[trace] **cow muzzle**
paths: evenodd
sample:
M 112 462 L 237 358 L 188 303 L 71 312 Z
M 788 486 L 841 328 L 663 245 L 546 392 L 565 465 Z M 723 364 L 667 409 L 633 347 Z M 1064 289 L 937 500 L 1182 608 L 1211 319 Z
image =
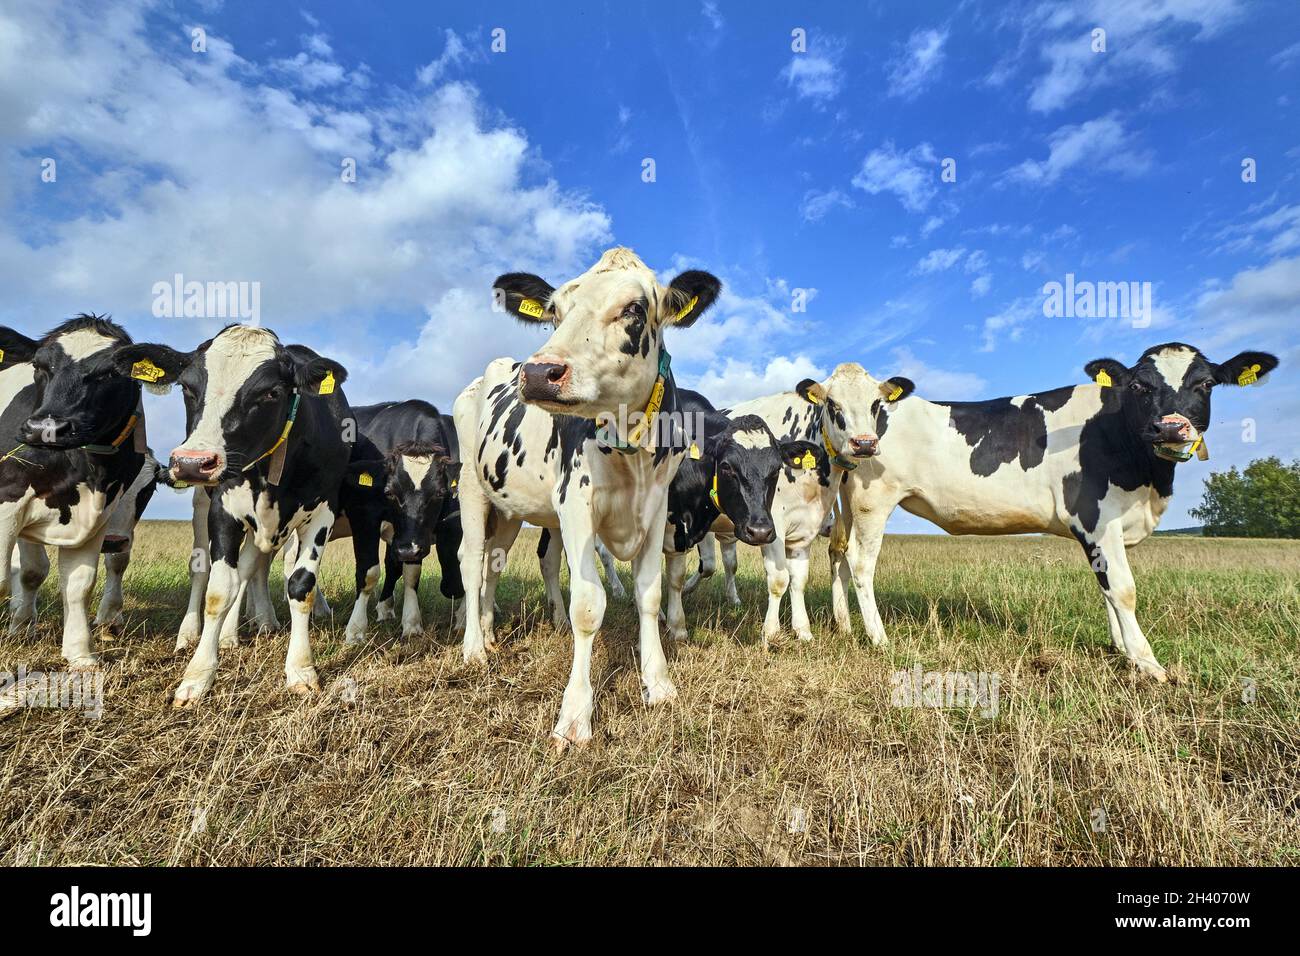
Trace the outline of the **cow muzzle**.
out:
M 751 546 L 761 546 L 772 542 L 775 538 L 775 529 L 771 520 L 755 519 L 736 526 L 737 537 L 744 543 Z
M 561 391 L 569 384 L 571 377 L 571 368 L 567 363 L 540 360 L 526 363 L 521 367 L 519 381 L 521 396 L 525 402 L 561 402 Z
M 400 563 L 407 564 L 419 564 L 427 555 L 427 550 L 414 541 L 393 542 L 393 554 Z
M 1175 414 L 1164 416 L 1154 421 L 1153 426 L 1155 436 L 1154 440 L 1156 444 L 1177 443 L 1184 443 L 1192 441 L 1195 437 L 1193 427 L 1190 421 L 1182 415 Z
M 174 480 L 195 483 L 210 483 L 216 481 L 222 469 L 221 456 L 215 452 L 180 448 L 173 451 L 170 457 L 169 472 Z
M 848 441 L 849 450 L 853 457 L 862 458 L 874 456 L 878 452 L 879 438 L 875 434 L 868 433 L 852 437 Z
M 57 419 L 51 416 L 34 416 L 23 423 L 19 430 L 19 438 L 23 444 L 34 447 L 64 448 L 72 446 L 73 424 L 69 419 Z

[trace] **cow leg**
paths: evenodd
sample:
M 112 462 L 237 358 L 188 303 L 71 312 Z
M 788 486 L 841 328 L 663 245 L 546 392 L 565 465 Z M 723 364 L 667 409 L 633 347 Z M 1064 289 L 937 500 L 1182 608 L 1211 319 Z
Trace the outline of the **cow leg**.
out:
M 190 594 L 188 606 L 177 635 L 175 646 L 177 652 L 187 649 L 191 643 L 199 638 L 204 621 L 204 601 L 209 575 L 209 553 L 208 520 L 211 503 L 209 493 L 203 488 L 195 488 L 192 500 L 192 518 L 193 546 L 190 563 Z
M 249 582 L 247 592 L 251 605 L 251 618 L 256 624 L 257 633 L 276 633 L 280 626 L 269 591 L 269 576 L 274 553 L 259 551 L 254 575 Z
M 424 628 L 419 600 L 419 585 L 422 569 L 421 563 L 403 565 L 403 598 L 401 628 L 401 635 L 405 639 L 423 636 Z
M 463 661 L 467 663 L 474 662 L 486 664 L 488 648 L 481 627 L 482 594 L 485 539 L 491 506 L 475 477 L 471 476 L 459 482 L 459 490 L 462 538 L 458 553 L 461 578 L 466 586 L 464 605 L 465 613 L 465 628 L 462 646 Z M 461 423 L 457 422 L 458 433 L 462 433 Z
M 335 516 L 327 505 L 321 505 L 300 530 L 301 546 L 291 575 L 287 575 L 290 603 L 291 631 L 285 665 L 286 687 L 290 692 L 305 695 L 319 692 L 320 688 L 311 647 L 309 630 L 312 606 L 317 596 L 317 576 Z M 318 536 L 322 543 L 318 546 L 305 543 L 318 541 Z
M 684 596 L 691 594 L 701 581 L 712 576 L 716 569 L 716 538 L 713 532 L 708 532 L 697 546 L 699 561 L 697 570 L 690 575 L 683 585 L 682 594 Z
M 509 552 L 523 523 L 518 520 L 506 520 L 499 516 L 488 543 L 487 560 L 484 565 L 483 573 L 484 577 L 482 604 L 480 610 L 481 630 L 489 649 L 495 649 L 494 618 L 496 610 L 495 593 L 499 579 L 506 566 Z
M 379 583 L 380 575 L 379 546 L 380 540 L 379 526 L 357 521 L 352 526 L 352 543 L 354 555 L 356 596 L 353 609 L 345 630 L 345 643 L 350 645 L 361 644 L 366 638 L 369 597 Z
M 787 552 L 786 558 L 790 581 L 790 592 L 792 611 L 792 628 L 798 640 L 810 642 L 813 638 L 805 602 L 805 592 L 808 578 L 809 554 L 807 548 L 792 549 Z
M 594 637 L 602 622 L 606 604 L 606 593 L 597 568 L 594 531 L 591 526 L 589 512 L 579 512 L 576 508 L 572 510 L 573 518 L 563 529 L 564 551 L 568 558 L 570 574 L 570 623 L 573 639 L 573 657 L 570 676 L 564 694 L 559 718 L 552 734 L 561 749 L 568 743 L 585 744 L 591 739 L 591 719 L 593 699 L 590 671 Z
M 123 578 L 130 561 L 130 551 L 104 554 L 103 559 L 105 574 L 104 586 L 94 623 L 95 627 L 102 627 L 111 630 L 120 630 L 122 622 L 122 610 L 124 603 Z
M 688 634 L 682 601 L 686 579 L 687 553 L 670 552 L 665 556 L 666 572 L 668 583 L 666 615 L 666 624 L 669 637 L 674 640 L 683 641 L 687 639 Z
M 448 599 L 457 600 L 464 597 L 464 589 L 457 556 L 461 535 L 459 521 L 444 519 L 435 530 L 434 545 L 440 568 L 439 590 L 442 595 Z
M 62 653 L 71 669 L 89 668 L 98 665 L 98 657 L 92 649 L 92 634 L 89 624 L 88 605 L 97 577 L 103 536 L 102 532 L 78 548 L 59 548 L 59 584 L 63 603 L 64 623 Z
M 603 566 L 607 585 L 612 595 L 617 599 L 624 600 L 627 596 L 627 592 L 617 572 L 615 560 L 604 544 L 597 539 L 597 553 Z
M 733 538 L 720 540 L 721 559 L 725 574 L 725 599 L 731 605 L 737 607 L 741 606 L 741 601 L 738 594 L 736 581 L 737 567 L 737 541 Z
M 49 572 L 49 560 L 44 546 L 33 542 L 19 541 L 17 545 L 19 568 L 12 573 L 11 600 L 11 614 L 8 631 L 11 636 L 23 630 L 35 627 L 37 612 L 37 594 Z
M 632 561 L 636 599 L 640 622 L 640 652 L 643 701 L 651 705 L 674 700 L 678 693 L 670 678 L 660 636 L 658 618 L 662 596 L 662 573 L 661 569 L 662 533 L 651 532 Z M 665 495 L 657 516 L 648 526 L 652 529 L 662 529 L 667 521 L 667 496 Z
M 543 529 L 543 539 L 539 544 L 539 562 L 544 583 L 546 599 L 550 608 L 553 627 L 557 632 L 568 628 L 569 623 L 560 582 L 560 565 L 564 555 L 558 534 L 547 529 Z
M 402 565 L 393 555 L 390 547 L 386 547 L 384 559 L 384 577 L 379 601 L 376 605 L 376 621 L 383 621 L 394 620 L 396 616 L 394 608 L 394 595 L 397 581 L 402 572 Z
M 834 509 L 834 520 L 828 550 L 832 591 L 832 603 L 833 617 L 840 633 L 852 635 L 853 625 L 847 597 L 852 581 L 847 562 L 847 546 L 850 530 L 843 507 Z
M 235 595 L 231 611 L 226 616 L 223 622 L 219 637 L 219 649 L 224 650 L 230 650 L 238 647 L 238 629 L 240 616 L 250 605 L 245 602 L 248 590 L 249 579 L 245 578 L 241 575 L 237 583 Z M 251 574 L 256 575 L 256 564 L 252 568 Z
M 258 553 L 250 535 L 246 536 L 243 526 L 233 524 L 228 530 L 228 539 L 223 545 L 223 556 L 212 555 L 204 600 L 204 620 L 201 636 L 174 695 L 173 705 L 178 708 L 193 706 L 210 688 L 215 678 L 220 648 L 224 646 L 227 620 L 238 615 L 237 601 L 247 580 L 255 571 Z
M 780 620 L 780 610 L 782 599 L 789 585 L 790 575 L 786 562 L 784 542 L 778 536 L 777 540 L 762 547 L 762 551 L 769 597 L 762 632 L 763 647 L 766 651 L 771 640 L 779 635 L 781 629 Z
M 889 642 L 877 606 L 874 591 L 874 573 L 889 512 L 881 507 L 856 516 L 847 544 L 847 563 L 857 595 L 867 634 L 873 645 L 882 647 Z
M 1119 630 L 1126 656 L 1138 670 L 1160 682 L 1167 681 L 1166 671 L 1156 659 L 1152 649 L 1136 618 L 1136 587 L 1128 561 L 1124 544 L 1122 522 L 1117 520 L 1108 524 L 1098 541 L 1087 535 L 1081 536 L 1081 542 Z
M 1127 654 L 1127 650 L 1124 642 L 1122 628 L 1114 609 L 1109 600 L 1104 601 L 1108 621 L 1109 633 L 1114 647 L 1118 652 Z

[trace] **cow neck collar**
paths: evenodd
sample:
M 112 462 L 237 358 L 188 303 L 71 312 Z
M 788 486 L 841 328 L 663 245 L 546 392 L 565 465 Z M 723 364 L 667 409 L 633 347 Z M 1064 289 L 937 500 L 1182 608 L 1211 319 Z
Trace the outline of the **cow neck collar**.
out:
M 655 424 L 671 379 L 671 357 L 666 347 L 661 346 L 657 376 L 641 419 L 631 430 L 625 440 L 619 437 L 616 429 L 609 423 L 597 427 L 597 438 L 607 445 L 624 454 L 632 455 L 638 452 L 652 450 L 641 445 L 641 439 Z
M 114 440 L 108 444 L 90 443 L 61 450 L 68 451 L 79 450 L 98 455 L 116 455 L 128 436 L 136 432 L 135 451 L 145 451 L 144 427 L 136 428 L 143 421 L 143 411 L 138 405 L 136 411 L 130 415 L 125 425 Z M 12 458 L 25 464 L 33 464 L 17 454 L 28 446 L 25 442 L 20 444 L 0 457 L 0 463 Z
M 300 406 L 301 393 L 295 388 L 287 419 L 279 437 L 269 449 L 247 464 L 241 471 L 246 472 L 253 468 L 266 458 L 271 457 L 267 478 L 269 484 L 278 485 L 282 476 L 287 450 L 287 440 L 295 422 Z
M 857 463 L 845 457 L 835 449 L 830 440 L 828 431 L 823 421 L 821 428 L 822 443 L 827 453 L 831 460 L 832 465 L 839 467 L 847 471 L 853 471 L 858 467 Z

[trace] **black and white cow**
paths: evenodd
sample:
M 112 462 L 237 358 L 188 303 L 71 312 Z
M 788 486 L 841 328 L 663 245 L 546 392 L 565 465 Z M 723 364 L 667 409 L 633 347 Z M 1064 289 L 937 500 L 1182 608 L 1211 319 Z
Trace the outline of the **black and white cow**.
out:
M 911 380 L 896 376 L 880 382 L 858 364 L 843 363 L 822 384 L 806 378 L 794 390 L 741 403 L 730 410 L 730 414 L 751 414 L 762 418 L 783 442 L 804 442 L 799 467 L 787 466 L 778 481 L 771 513 L 777 526 L 777 540 L 762 549 L 769 595 L 763 630 L 764 646 L 780 632 L 780 607 L 785 594 L 790 591 L 793 631 L 799 640 L 813 639 L 805 602 L 810 546 L 819 533 L 829 529 L 837 494 L 846 477 L 878 452 L 881 431 L 877 423 L 914 390 Z M 735 537 L 719 532 L 729 595 L 735 595 Z M 701 569 L 712 555 L 701 554 Z
M 1153 533 L 1172 495 L 1176 463 L 1190 457 L 1189 444 L 1203 453 L 1213 387 L 1252 383 L 1276 367 L 1278 359 L 1262 352 L 1245 352 L 1217 365 L 1192 346 L 1171 342 L 1148 349 L 1131 368 L 1109 358 L 1090 362 L 1084 370 L 1097 382 L 991 401 L 956 403 L 931 402 L 915 398 L 882 415 L 877 429 L 902 440 L 883 441 L 880 453 L 850 476 L 841 493 L 841 522 L 835 538 L 847 543 L 847 553 L 832 552 L 834 613 L 841 628 L 851 628 L 845 590 L 852 579 L 869 634 L 879 644 L 886 639 L 874 596 L 873 574 L 886 521 L 897 504 L 953 534 L 1049 533 L 1079 541 L 1105 597 L 1112 642 L 1140 671 L 1160 681 L 1167 679 L 1135 617 L 1136 589 L 1125 550 Z
M 493 595 L 506 555 L 523 521 L 559 531 L 571 573 L 570 625 L 574 643 L 573 665 L 554 733 L 558 746 L 590 740 L 593 702 L 590 667 L 594 636 L 601 626 L 607 599 L 596 566 L 597 536 L 619 560 L 631 560 L 640 625 L 640 651 L 644 701 L 653 705 L 676 697 L 659 637 L 660 559 L 670 484 L 689 448 L 681 431 L 677 392 L 662 339 L 667 326 L 689 327 L 715 301 L 721 286 L 715 277 L 697 270 L 684 271 L 665 287 L 629 248 L 610 249 L 585 273 L 557 288 L 532 274 L 501 275 L 494 284 L 503 307 L 524 321 L 554 324 L 554 333 L 525 363 L 499 358 L 456 399 L 454 416 L 465 466 L 459 488 L 462 520 L 461 576 L 466 585 L 465 661 L 482 661 L 493 646 Z
M 8 563 L 17 543 L 21 567 L 15 579 L 10 626 L 11 633 L 34 622 L 36 593 L 48 570 L 45 545 L 57 546 L 64 618 L 62 653 L 71 668 L 88 668 L 98 664 L 86 607 L 94 587 L 106 531 L 118 506 L 126 500 L 146 461 L 140 383 L 118 373 L 116 363 L 132 342 L 124 329 L 103 317 L 81 314 L 35 341 L 10 328 L 0 328 L 0 437 L 6 444 L 0 452 L 0 556 Z M 11 587 L 10 567 L 0 568 L 0 591 Z
M 284 346 L 270 329 L 234 324 L 188 353 L 157 344 L 139 345 L 123 350 L 117 364 L 163 387 L 179 381 L 184 394 L 188 438 L 172 452 L 163 480 L 212 486 L 208 524 L 210 574 L 207 581 L 202 634 L 173 700 L 177 707 L 192 706 L 211 686 L 216 674 L 220 633 L 241 586 L 253 578 L 260 560 L 268 560 L 295 530 L 303 543 L 288 579 L 291 631 L 285 668 L 287 689 L 300 694 L 320 691 L 309 639 L 309 617 L 319 563 L 339 507 L 340 488 L 346 476 L 351 447 L 348 423 L 351 411 L 340 387 L 347 374 L 341 365 L 302 346 Z
M 357 599 L 346 629 L 348 643 L 364 641 L 367 627 L 367 605 L 379 579 L 379 541 L 385 539 L 384 586 L 379 606 L 379 620 L 391 619 L 394 587 L 399 575 L 404 581 L 402 636 L 413 637 L 423 632 L 418 596 L 421 563 L 435 547 L 442 570 L 440 589 L 445 598 L 463 598 L 458 555 L 461 533 L 458 501 L 455 492 L 460 466 L 454 423 L 426 401 L 410 400 L 354 407 L 357 435 L 341 503 L 345 520 L 335 527 L 351 534 L 356 566 Z

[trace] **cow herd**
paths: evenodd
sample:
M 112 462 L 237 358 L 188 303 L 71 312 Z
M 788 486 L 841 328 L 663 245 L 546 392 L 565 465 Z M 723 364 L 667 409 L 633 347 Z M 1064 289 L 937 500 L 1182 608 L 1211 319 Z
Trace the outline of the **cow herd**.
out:
M 644 701 L 655 705 L 677 695 L 660 639 L 661 618 L 673 640 L 688 637 L 683 597 L 714 568 L 718 543 L 733 604 L 737 542 L 761 548 L 769 598 L 761 632 L 765 644 L 781 631 L 781 604 L 788 591 L 795 637 L 813 638 L 805 598 L 811 548 L 820 535 L 829 538 L 833 618 L 851 633 L 850 588 L 873 645 L 887 642 L 872 584 L 887 518 L 898 505 L 954 534 L 1049 533 L 1078 540 L 1105 598 L 1111 641 L 1143 674 L 1166 678 L 1135 616 L 1136 592 L 1125 549 L 1153 533 L 1170 499 L 1175 466 L 1195 453 L 1203 457 L 1213 387 L 1255 384 L 1278 365 L 1274 356 L 1248 350 L 1219 365 L 1181 342 L 1152 347 L 1131 367 L 1107 358 L 1086 364 L 1091 383 L 986 402 L 925 401 L 905 377 L 876 379 L 855 363 L 840 364 L 827 379 L 723 409 L 676 383 L 664 338 L 667 328 L 687 329 L 716 302 L 721 283 L 706 271 L 686 270 L 665 284 L 629 249 L 616 247 L 581 275 L 556 287 L 532 274 L 503 274 L 493 286 L 497 304 L 518 319 L 553 329 L 545 344 L 524 362 L 498 358 L 456 397 L 452 417 L 417 399 L 354 407 L 344 395 L 345 368 L 302 345 L 284 345 L 269 328 L 231 325 L 191 352 L 133 342 L 120 326 L 99 316 L 81 315 L 37 339 L 0 327 L 0 528 L 0 587 L 11 589 L 10 634 L 35 624 L 37 592 L 49 570 L 46 546 L 57 546 L 65 660 L 72 669 L 98 666 L 88 606 L 103 552 L 107 579 L 95 625 L 113 627 L 121 621 L 122 583 L 136 524 L 158 483 L 195 489 L 190 604 L 177 636 L 177 650 L 195 648 L 173 697 L 176 707 L 193 706 L 214 684 L 220 650 L 234 645 L 241 606 L 259 630 L 279 629 L 267 579 L 272 558 L 283 551 L 290 627 L 285 673 L 289 691 L 318 692 L 310 622 L 330 614 L 316 577 L 328 541 L 350 536 L 356 565 L 356 597 L 345 629 L 349 644 L 366 640 L 371 599 L 384 573 L 376 616 L 392 619 L 397 578 L 403 579 L 402 634 L 422 632 L 417 591 L 422 560 L 437 552 L 443 595 L 455 599 L 465 662 L 484 662 L 495 647 L 495 590 L 509 551 L 525 521 L 543 529 L 538 553 L 553 621 L 573 634 L 573 661 L 554 734 L 559 745 L 591 739 L 593 643 L 606 611 L 606 585 L 621 597 L 614 560 L 631 562 Z M 147 446 L 141 388 L 164 392 L 180 385 L 187 438 L 159 465 Z M 558 574 L 567 559 L 570 593 L 566 608 Z M 688 557 L 698 550 L 699 571 L 687 578 Z

